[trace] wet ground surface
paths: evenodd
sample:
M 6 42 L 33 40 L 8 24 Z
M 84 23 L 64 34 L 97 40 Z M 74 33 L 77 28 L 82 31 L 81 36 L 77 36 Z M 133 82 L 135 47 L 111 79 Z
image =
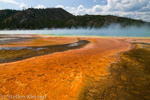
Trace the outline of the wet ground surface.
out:
M 10 62 L 17 61 L 25 59 L 36 56 L 44 55 L 56 52 L 60 52 L 72 49 L 75 49 L 80 48 L 84 46 L 90 42 L 86 40 L 80 40 L 74 43 L 64 44 L 57 45 L 43 46 L 37 46 L 21 47 L 0 47 L 0 63 L 6 63 Z
M 112 56 L 120 52 L 125 51 L 130 49 L 130 44 L 127 42 L 121 41 L 116 39 L 108 38 L 80 38 L 80 40 L 86 40 L 90 41 L 90 43 L 84 47 L 79 49 L 76 49 L 68 50 L 64 52 L 59 52 L 51 54 L 49 54 L 41 56 L 31 57 L 31 58 L 13 62 L 9 63 L 4 63 L 0 64 L 0 94 L 3 94 L 7 99 L 7 96 L 12 95 L 20 95 L 24 96 L 31 95 L 44 95 L 42 96 L 47 95 L 48 100 L 76 100 L 79 94 L 79 91 L 83 89 L 81 88 L 83 87 L 87 77 L 93 77 L 94 80 L 98 80 L 99 76 L 104 76 L 109 75 L 107 68 L 110 64 L 111 63 L 116 61 L 116 57 Z M 73 47 L 77 45 L 76 40 L 77 42 L 77 38 L 66 38 L 59 37 L 55 38 L 45 38 L 43 44 L 41 41 L 30 42 L 29 40 L 29 44 L 32 43 L 31 45 L 38 46 L 40 46 L 36 44 L 40 43 L 45 45 L 50 45 L 52 40 L 53 41 L 61 41 L 58 43 L 63 43 L 70 44 L 69 47 Z M 22 42 L 21 44 L 16 43 L 15 47 L 22 47 Z M 13 47 L 15 43 L 14 43 L 10 45 L 9 46 Z M 24 99 L 22 100 L 26 100 L 28 99 Z M 24 42 L 23 45 L 24 47 Z M 25 45 L 27 44 L 26 42 Z M 72 44 L 69 43 L 74 43 Z
M 14 37 L 13 38 L 3 37 L 4 38 L 0 37 L 0 45 L 2 45 L 14 42 L 24 41 L 28 41 L 36 38 L 26 38 L 28 37 L 24 38 L 26 37 L 22 38 Z
M 126 52 L 120 54 L 120 61 L 117 63 L 112 64 L 109 70 L 111 74 L 103 77 L 99 76 L 99 80 L 94 80 L 94 77 L 90 77 L 87 81 L 80 94 L 78 100 L 150 100 L 150 44 L 140 43 L 141 44 L 136 44 L 136 48 Z
M 15 42 L 28 41 L 35 39 L 40 38 L 39 36 L 35 35 L 16 35 L 18 34 L 15 35 L 11 34 L 13 35 L 7 34 L 0 34 L 0 45 L 3 45 Z
M 37 52 L 36 55 L 44 52 L 45 53 L 44 49 L 57 51 L 60 53 L 53 53 L 53 54 L 34 57 L 20 61 L 16 62 L 0 64 L 0 94 L 9 95 L 29 95 L 27 94 L 36 95 L 47 95 L 48 100 L 76 100 L 77 98 L 80 100 L 150 100 L 150 65 L 150 45 L 148 44 L 138 42 L 138 44 L 134 41 L 136 49 L 133 49 L 127 52 L 120 53 L 120 59 L 118 63 L 114 63 L 108 68 L 107 67 L 113 59 L 117 57 L 108 57 L 108 54 L 112 55 L 117 54 L 120 49 L 127 50 L 122 47 L 128 48 L 128 46 L 125 42 L 112 39 L 86 39 L 88 40 L 92 40 L 92 42 L 84 48 L 66 51 L 67 52 L 59 52 L 60 49 L 64 48 L 64 46 L 59 49 L 56 46 L 53 50 L 48 48 L 52 46 L 47 43 L 51 42 L 45 41 L 42 45 L 46 43 L 46 47 L 37 45 L 42 42 L 36 42 L 36 46 L 26 46 L 12 47 L 15 43 L 9 47 L 1 47 L 1 52 L 0 57 L 4 57 L 5 61 L 9 60 L 11 62 L 9 58 L 16 59 L 15 61 L 20 58 L 21 55 L 27 55 L 24 53 L 30 54 L 30 52 Z M 81 41 L 81 43 L 74 42 L 63 43 L 68 48 L 78 48 L 78 44 L 83 45 Z M 59 38 L 52 38 L 56 41 L 60 41 Z M 78 92 L 80 89 L 80 94 L 78 98 Z M 62 43 L 58 45 L 63 45 Z M 109 71 L 107 73 L 107 68 Z M 16 52 L 19 51 L 20 53 Z M 110 53 L 115 52 L 112 54 Z

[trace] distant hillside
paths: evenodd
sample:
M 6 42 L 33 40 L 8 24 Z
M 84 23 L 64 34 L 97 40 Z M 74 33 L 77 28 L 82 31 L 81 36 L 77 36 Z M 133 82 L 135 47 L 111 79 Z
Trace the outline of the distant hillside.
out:
M 14 10 L 0 10 L 0 29 L 33 29 L 52 28 L 62 28 L 81 27 L 100 27 L 107 26 L 111 24 L 121 24 L 123 27 L 131 25 L 135 25 L 139 26 L 144 24 L 147 23 L 140 20 L 136 20 L 128 18 L 120 17 L 109 15 L 105 16 L 99 15 L 89 15 L 79 16 L 75 16 L 69 13 L 63 9 L 61 8 L 56 8 L 38 9 L 31 8 L 24 10 L 20 11 Z

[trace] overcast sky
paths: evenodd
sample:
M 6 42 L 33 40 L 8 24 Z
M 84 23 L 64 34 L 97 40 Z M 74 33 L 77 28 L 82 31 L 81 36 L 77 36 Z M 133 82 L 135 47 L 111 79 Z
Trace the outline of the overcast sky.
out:
M 145 21 L 149 21 L 150 23 L 150 0 L 0 0 L 0 9 L 20 9 L 32 7 L 37 8 L 42 8 L 59 7 L 63 8 L 69 12 L 75 15 L 93 14 L 98 15 L 115 15 L 119 16 L 128 17 L 136 19 L 141 19 Z

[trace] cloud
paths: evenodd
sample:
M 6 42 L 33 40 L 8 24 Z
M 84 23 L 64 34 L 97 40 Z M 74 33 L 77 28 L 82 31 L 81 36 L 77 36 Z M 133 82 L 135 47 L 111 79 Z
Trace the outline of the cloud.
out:
M 97 2 L 97 0 L 94 0 L 94 2 Z
M 47 8 L 43 5 L 38 5 L 33 8 L 35 8 L 39 9 L 43 8 Z
M 137 19 L 141 19 L 147 21 L 149 21 L 150 23 L 150 0 L 107 0 L 107 4 L 105 5 L 96 5 L 91 8 L 87 8 L 82 5 L 80 5 L 77 7 L 68 7 L 60 6 L 65 9 L 71 13 L 75 14 L 76 15 L 92 14 L 97 15 L 115 15 L 124 17 L 128 17 Z
M 22 2 L 19 6 L 20 9 L 27 9 L 28 7 L 28 5 L 23 3 Z
M 146 6 L 147 5 L 149 0 L 106 0 L 108 1 L 108 5 L 107 5 L 109 9 L 107 9 L 112 11 L 113 10 L 128 11 L 135 11 L 141 9 L 141 8 Z
M 107 1 L 103 0 L 102 3 L 105 3 Z
M 19 6 L 20 9 L 27 9 L 32 7 L 28 5 L 24 3 L 21 3 Z M 41 9 L 44 8 L 47 8 L 43 5 L 38 5 L 31 8 Z
M 93 7 L 92 10 L 94 12 L 98 12 L 102 11 L 102 6 L 98 5 L 97 5 Z
M 13 0 L 0 0 L 0 2 L 7 3 L 15 4 L 18 5 L 19 3 Z
M 64 8 L 64 6 L 62 5 L 58 5 L 54 8 Z

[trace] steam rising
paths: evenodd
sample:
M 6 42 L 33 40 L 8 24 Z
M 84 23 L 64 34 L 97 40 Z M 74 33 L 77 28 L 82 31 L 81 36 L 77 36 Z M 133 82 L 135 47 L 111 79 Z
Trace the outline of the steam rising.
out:
M 109 25 L 111 26 L 100 28 L 75 28 L 67 29 L 69 28 L 57 29 L 51 29 L 35 30 L 10 30 L 12 31 L 8 30 L 0 31 L 0 34 L 46 34 L 51 35 L 68 36 L 107 36 L 124 37 L 150 37 L 150 26 L 146 25 L 140 26 L 141 27 L 134 26 L 126 27 L 122 27 L 119 25 Z

